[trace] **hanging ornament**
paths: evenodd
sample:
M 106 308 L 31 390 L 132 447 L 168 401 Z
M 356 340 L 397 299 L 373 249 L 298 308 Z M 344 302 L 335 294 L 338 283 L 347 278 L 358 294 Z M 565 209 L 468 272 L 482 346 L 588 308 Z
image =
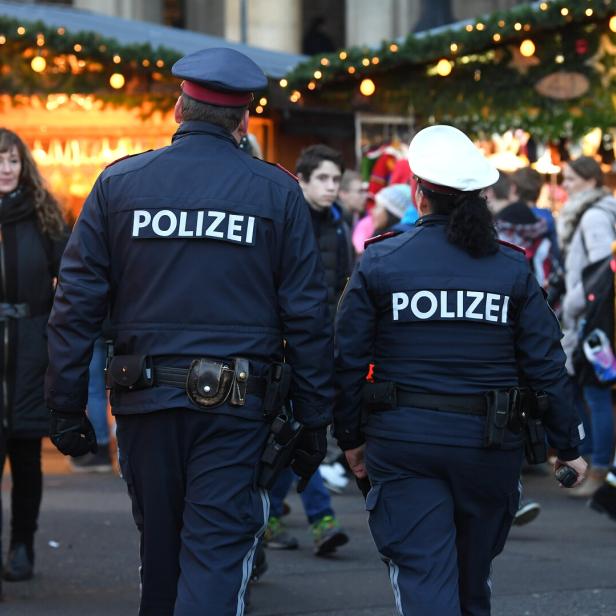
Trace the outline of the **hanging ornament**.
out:
M 605 34 L 600 37 L 597 52 L 586 61 L 586 64 L 591 67 L 594 71 L 600 75 L 602 86 L 607 88 L 616 76 L 616 65 L 614 59 L 616 55 L 616 46 L 611 41 L 608 35 Z
M 575 42 L 575 50 L 578 55 L 583 55 L 587 53 L 589 48 L 588 40 L 584 39 L 577 39 Z
M 518 46 L 509 46 L 512 58 L 508 66 L 516 70 L 522 75 L 526 75 L 529 69 L 533 66 L 540 64 L 539 60 L 536 56 L 532 55 L 529 57 L 523 56 Z

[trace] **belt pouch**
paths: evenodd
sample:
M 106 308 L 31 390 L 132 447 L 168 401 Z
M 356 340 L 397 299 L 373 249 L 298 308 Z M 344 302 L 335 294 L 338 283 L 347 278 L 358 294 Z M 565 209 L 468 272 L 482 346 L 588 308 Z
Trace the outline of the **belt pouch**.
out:
M 196 405 L 207 408 L 217 407 L 226 401 L 230 394 L 234 373 L 227 362 L 216 361 L 204 358 L 200 358 L 192 361 L 187 375 L 186 390 L 188 396 Z
M 243 406 L 245 403 L 245 399 L 249 376 L 249 362 L 247 359 L 239 358 L 234 358 L 234 376 L 231 387 L 231 391 L 230 404 L 234 406 Z
M 392 382 L 368 382 L 364 384 L 362 391 L 362 408 L 367 414 L 374 411 L 391 410 L 397 408 L 397 402 L 396 383 Z
M 153 372 L 151 362 L 151 358 L 147 355 L 116 355 L 110 360 L 108 373 L 111 381 L 111 385 L 130 390 L 135 390 L 147 388 L 153 386 Z

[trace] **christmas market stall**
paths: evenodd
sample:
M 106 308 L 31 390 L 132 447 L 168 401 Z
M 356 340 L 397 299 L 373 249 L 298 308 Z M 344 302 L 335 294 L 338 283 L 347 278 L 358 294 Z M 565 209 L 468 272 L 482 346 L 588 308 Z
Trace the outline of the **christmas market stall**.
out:
M 0 100 L 1 124 L 17 132 L 28 144 L 53 191 L 65 206 L 70 217 L 76 216 L 95 179 L 105 165 L 120 157 L 167 145 L 177 127 L 172 111 L 179 92 L 179 82 L 170 75 L 170 66 L 184 54 L 207 47 L 230 46 L 242 51 L 260 65 L 270 80 L 269 91 L 258 93 L 251 107 L 250 129 L 253 147 L 267 160 L 278 160 L 282 151 L 289 151 L 292 165 L 300 145 L 295 135 L 286 136 L 282 130 L 284 109 L 293 105 L 278 81 L 292 66 L 305 57 L 259 49 L 192 32 L 60 7 L 0 2 Z
M 360 118 L 380 117 L 384 126 L 390 117 L 416 128 L 435 123 L 452 124 L 482 140 L 493 155 L 500 157 L 499 166 L 507 170 L 535 161 L 545 146 L 544 158 L 539 163 L 540 170 L 551 173 L 562 158 L 582 153 L 602 156 L 607 168 L 613 161 L 612 145 L 616 119 L 616 0 L 553 0 L 515 6 L 509 10 L 383 43 L 378 49 L 356 47 L 314 57 L 296 66 L 284 79 L 296 106 L 355 110 Z M 370 141 L 370 131 L 358 120 L 356 139 L 359 147 Z

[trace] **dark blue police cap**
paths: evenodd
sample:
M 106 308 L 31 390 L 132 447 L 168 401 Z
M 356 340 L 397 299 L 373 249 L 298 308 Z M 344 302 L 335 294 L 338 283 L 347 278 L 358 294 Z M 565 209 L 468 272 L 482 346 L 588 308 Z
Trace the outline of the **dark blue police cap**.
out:
M 259 66 L 252 60 L 243 54 L 233 49 L 232 48 L 210 48 L 191 53 L 177 61 L 172 68 L 173 75 L 184 80 L 182 84 L 182 91 L 190 97 L 203 102 L 218 106 L 241 107 L 249 104 L 252 98 L 252 91 L 263 89 L 267 86 L 267 78 Z

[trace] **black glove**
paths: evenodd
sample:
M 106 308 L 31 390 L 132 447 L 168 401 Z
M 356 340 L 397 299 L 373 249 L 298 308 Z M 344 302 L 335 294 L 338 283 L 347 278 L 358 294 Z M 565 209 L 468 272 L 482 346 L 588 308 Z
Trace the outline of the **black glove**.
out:
M 84 412 L 78 413 L 65 413 L 51 410 L 50 427 L 50 437 L 52 442 L 59 451 L 65 455 L 76 456 L 80 456 L 89 452 L 96 453 L 98 450 L 95 433 L 92 425 Z
M 327 449 L 326 427 L 308 429 L 304 428 L 299 436 L 291 465 L 292 469 L 300 478 L 297 488 L 298 493 L 301 493 L 306 487 L 312 475 L 316 472 L 326 455 Z

